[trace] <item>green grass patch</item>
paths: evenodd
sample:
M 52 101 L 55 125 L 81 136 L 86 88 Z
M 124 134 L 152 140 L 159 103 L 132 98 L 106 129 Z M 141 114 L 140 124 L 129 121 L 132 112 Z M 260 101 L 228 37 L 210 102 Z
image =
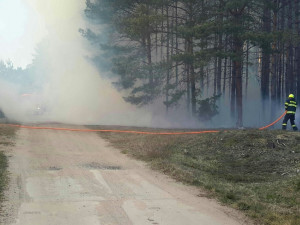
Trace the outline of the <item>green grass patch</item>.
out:
M 105 139 L 124 153 L 139 159 L 149 162 L 153 169 L 159 170 L 182 182 L 192 185 L 198 186 L 207 190 L 207 196 L 217 198 L 220 202 L 242 211 L 260 224 L 273 225 L 293 225 L 300 224 L 300 133 L 277 131 L 244 130 L 240 131 L 233 130 L 214 134 L 188 135 L 174 136 L 161 136 L 115 133 L 98 133 Z M 117 127 L 113 129 L 161 131 L 156 129 Z M 99 127 L 104 129 L 108 127 Z

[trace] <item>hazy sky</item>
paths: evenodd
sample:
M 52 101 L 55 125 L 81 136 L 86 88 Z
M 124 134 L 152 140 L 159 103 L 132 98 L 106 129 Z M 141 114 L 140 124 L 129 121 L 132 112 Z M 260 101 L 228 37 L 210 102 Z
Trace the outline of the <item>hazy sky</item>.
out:
M 79 31 L 77 30 L 85 24 L 80 24 L 79 20 L 82 21 L 79 10 L 84 9 L 85 4 L 85 0 L 76 0 L 74 5 L 74 0 L 0 0 L 0 59 L 5 61 L 10 59 L 16 67 L 25 67 L 32 62 L 33 56 L 35 52 L 36 46 L 39 43 L 46 37 L 55 33 L 59 39 L 71 38 L 63 36 L 67 33 L 62 29 L 66 29 L 68 23 L 73 20 L 77 25 L 75 30 L 71 30 L 68 34 L 75 36 L 74 33 Z
M 0 58 L 5 59 L 10 58 L 16 66 L 24 67 L 31 63 L 37 45 L 39 54 L 34 68 L 35 84 L 40 87 L 35 94 L 38 98 L 37 103 L 42 105 L 47 111 L 41 116 L 32 115 L 31 111 L 35 108 L 36 100 L 30 98 L 22 107 L 14 102 L 23 101 L 18 99 L 20 95 L 18 88 L 10 84 L 0 83 L 0 103 L 5 114 L 18 121 L 40 121 L 52 121 L 77 124 L 136 124 L 139 117 L 145 123 L 149 124 L 150 117 L 143 113 L 143 117 L 138 116 L 135 108 L 125 103 L 120 93 L 111 86 L 111 81 L 102 79 L 98 70 L 85 58 L 92 53 L 87 40 L 81 36 L 78 30 L 87 26 L 83 14 L 85 7 L 85 0 L 0 0 L 1 42 Z
M 25 67 L 31 63 L 35 49 L 36 44 L 42 40 L 47 33 L 45 26 L 45 23 L 42 16 L 38 13 L 33 0 L 0 0 L 0 60 L 6 60 L 10 59 L 16 67 Z

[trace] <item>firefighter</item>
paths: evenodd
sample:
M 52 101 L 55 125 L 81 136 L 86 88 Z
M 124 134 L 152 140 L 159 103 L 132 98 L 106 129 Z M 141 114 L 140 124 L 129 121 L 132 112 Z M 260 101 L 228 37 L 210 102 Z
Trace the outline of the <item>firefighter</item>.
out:
M 294 131 L 297 131 L 298 129 L 296 125 L 295 124 L 295 117 L 297 105 L 297 103 L 293 94 L 290 94 L 288 99 L 285 103 L 285 109 L 287 112 L 283 121 L 282 128 L 284 130 L 286 130 L 287 126 L 287 123 L 289 119 Z

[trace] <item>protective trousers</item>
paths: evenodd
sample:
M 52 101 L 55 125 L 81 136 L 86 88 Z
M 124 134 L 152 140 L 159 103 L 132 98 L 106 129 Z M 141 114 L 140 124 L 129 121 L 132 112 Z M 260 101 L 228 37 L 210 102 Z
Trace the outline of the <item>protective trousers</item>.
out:
M 297 131 L 298 129 L 296 125 L 295 124 L 295 114 L 286 114 L 283 121 L 282 128 L 284 130 L 286 130 L 287 126 L 288 120 L 290 120 L 291 125 L 294 131 Z

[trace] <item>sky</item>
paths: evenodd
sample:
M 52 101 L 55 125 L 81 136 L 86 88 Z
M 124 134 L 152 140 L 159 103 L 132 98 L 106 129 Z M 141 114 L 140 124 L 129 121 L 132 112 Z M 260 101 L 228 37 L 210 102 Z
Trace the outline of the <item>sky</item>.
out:
M 0 0 L 0 60 L 6 61 L 11 60 L 15 67 L 20 67 L 24 68 L 32 62 L 33 56 L 35 52 L 36 44 L 40 42 L 47 34 L 45 23 L 42 17 L 34 6 L 34 1 L 30 0 Z

